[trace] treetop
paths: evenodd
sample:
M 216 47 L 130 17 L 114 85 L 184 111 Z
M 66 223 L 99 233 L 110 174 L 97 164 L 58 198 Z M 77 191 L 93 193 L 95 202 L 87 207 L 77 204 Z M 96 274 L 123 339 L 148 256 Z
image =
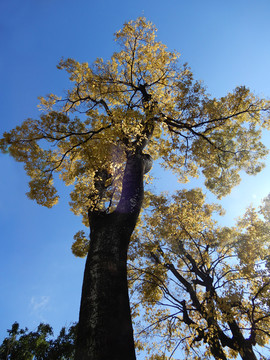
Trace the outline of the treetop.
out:
M 258 98 L 245 87 L 240 86 L 230 93 L 218 99 L 209 97 L 202 82 L 194 80 L 192 72 L 186 64 L 180 65 L 178 53 L 168 50 L 166 46 L 157 40 L 155 26 L 140 16 L 137 20 L 125 23 L 122 29 L 115 34 L 115 39 L 120 48 L 107 62 L 99 58 L 90 66 L 86 63 L 80 63 L 72 59 L 61 60 L 58 66 L 69 74 L 71 86 L 62 96 L 51 94 L 46 97 L 40 97 L 40 105 L 42 112 L 39 119 L 28 119 L 14 129 L 4 134 L 0 142 L 0 147 L 3 152 L 7 152 L 17 160 L 24 163 L 26 172 L 30 177 L 28 197 L 49 208 L 58 202 L 58 196 L 52 180 L 57 173 L 67 186 L 73 184 L 71 195 L 71 209 L 76 214 L 83 214 L 84 220 L 88 209 L 92 207 L 107 208 L 118 202 L 121 189 L 121 182 L 127 154 L 131 152 L 148 152 L 154 160 L 159 160 L 161 165 L 174 171 L 181 182 L 187 182 L 191 176 L 204 175 L 206 186 L 219 197 L 226 195 L 240 180 L 239 171 L 243 170 L 250 174 L 255 174 L 263 168 L 261 160 L 269 152 L 260 140 L 262 128 L 269 128 L 269 104 L 263 99 Z M 97 177 L 102 173 L 107 174 L 103 180 L 105 189 L 101 199 L 95 186 Z

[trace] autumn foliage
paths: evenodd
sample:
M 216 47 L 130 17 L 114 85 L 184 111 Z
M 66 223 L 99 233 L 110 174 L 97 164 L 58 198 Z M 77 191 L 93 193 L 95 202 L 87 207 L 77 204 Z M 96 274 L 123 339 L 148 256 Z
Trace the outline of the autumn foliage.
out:
M 178 191 L 171 199 L 163 195 L 151 197 L 151 207 L 145 213 L 141 228 L 131 246 L 130 281 L 132 295 L 138 300 L 134 302 L 134 315 L 142 311 L 144 320 L 137 323 L 138 344 L 142 348 L 146 348 L 151 353 L 173 353 L 180 348 L 185 349 L 186 359 L 207 359 L 211 354 L 217 359 L 225 359 L 234 358 L 241 353 L 244 359 L 257 359 L 253 355 L 252 347 L 256 345 L 263 347 L 267 346 L 270 336 L 270 310 L 269 293 L 270 289 L 269 264 L 269 198 L 265 199 L 259 209 L 250 207 L 233 228 L 218 226 L 217 218 L 224 213 L 219 205 L 205 203 L 205 196 L 200 189 Z M 155 346 L 149 342 L 149 338 L 158 339 Z

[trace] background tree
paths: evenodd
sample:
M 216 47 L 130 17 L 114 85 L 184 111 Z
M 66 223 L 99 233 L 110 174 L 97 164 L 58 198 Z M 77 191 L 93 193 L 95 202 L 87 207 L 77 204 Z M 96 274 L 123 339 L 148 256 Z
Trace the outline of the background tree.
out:
M 133 304 L 137 311 L 141 310 L 144 315 L 144 319 L 137 329 L 139 339 L 143 348 L 143 339 L 158 337 L 159 346 L 148 346 L 153 356 L 156 347 L 158 348 L 157 354 L 163 353 L 162 349 L 171 352 L 171 359 L 178 347 L 185 349 L 186 359 L 208 359 L 211 354 L 216 359 L 223 360 L 239 356 L 245 360 L 257 359 L 253 348 L 257 345 L 267 348 L 270 338 L 270 268 L 269 211 L 270 197 L 266 198 L 258 211 L 251 207 L 238 222 L 236 226 L 232 228 L 218 226 L 217 221 L 213 219 L 213 215 L 222 211 L 219 205 L 203 203 L 205 197 L 200 188 L 188 191 L 179 191 L 170 199 L 165 195 L 151 197 L 151 208 L 144 217 L 138 239 L 133 241 L 131 254 L 134 260 L 130 265 L 130 277 L 133 295 L 140 305 Z M 260 359 L 267 359 L 261 355 Z
M 68 185 L 72 185 L 71 196 L 71 209 L 77 215 L 82 215 L 83 223 L 90 226 L 90 245 L 86 264 L 81 303 L 76 359 L 135 359 L 126 276 L 126 262 L 128 245 L 142 205 L 143 195 L 143 175 L 151 169 L 151 158 L 174 171 L 181 181 L 186 182 L 190 176 L 198 176 L 201 172 L 206 179 L 206 186 L 218 196 L 226 195 L 234 185 L 240 181 L 239 170 L 252 174 L 258 173 L 263 166 L 259 160 L 268 152 L 260 140 L 261 128 L 268 127 L 268 121 L 264 115 L 268 109 L 267 102 L 254 96 L 246 87 L 239 87 L 220 99 L 210 98 L 200 82 L 194 80 L 191 72 L 186 65 L 178 66 L 178 54 L 168 51 L 164 45 L 156 40 L 156 28 L 142 17 L 125 24 L 115 37 L 120 49 L 107 61 L 98 58 L 91 67 L 86 63 L 81 64 L 72 59 L 62 60 L 58 68 L 67 70 L 73 85 L 62 98 L 52 94 L 40 100 L 43 113 L 38 120 L 29 119 L 5 135 L 0 143 L 1 151 L 7 151 L 18 161 L 24 162 L 26 171 L 30 178 L 28 197 L 49 208 L 58 202 L 58 196 L 52 180 L 57 174 Z M 74 253 L 81 256 L 88 249 L 86 237 L 82 231 L 75 235 Z
M 52 328 L 47 324 L 42 323 L 38 326 L 36 331 L 29 331 L 27 328 L 23 329 L 19 329 L 19 324 L 15 322 L 12 326 L 12 329 L 8 330 L 8 337 L 6 337 L 0 347 L 0 360 L 33 360 L 31 359 L 39 360 L 66 360 L 74 358 L 75 346 L 74 346 L 76 335 L 76 325 L 72 325 L 67 329 L 63 327 L 60 332 L 60 333 L 56 339 L 52 339 L 53 333 Z

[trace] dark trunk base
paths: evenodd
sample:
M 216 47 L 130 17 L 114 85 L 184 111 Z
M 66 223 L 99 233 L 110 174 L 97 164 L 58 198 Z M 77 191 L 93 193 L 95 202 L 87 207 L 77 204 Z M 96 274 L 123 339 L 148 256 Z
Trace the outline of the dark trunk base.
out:
M 127 281 L 127 270 L 126 266 L 127 258 L 127 246 L 131 234 L 129 228 L 129 222 L 126 216 L 116 212 L 109 215 L 100 213 L 95 215 L 95 219 L 92 219 L 91 239 L 90 248 L 86 263 L 83 288 L 79 323 L 78 328 L 77 350 L 75 360 L 136 360 L 134 345 L 133 333 L 129 301 Z

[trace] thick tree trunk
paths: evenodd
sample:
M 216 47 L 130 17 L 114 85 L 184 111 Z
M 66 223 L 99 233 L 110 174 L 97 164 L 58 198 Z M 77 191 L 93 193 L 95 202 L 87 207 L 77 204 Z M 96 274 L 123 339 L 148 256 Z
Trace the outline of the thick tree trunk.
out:
M 132 325 L 131 321 L 128 292 L 126 263 L 127 257 L 127 246 L 131 234 L 130 229 L 125 227 L 125 216 L 119 213 L 114 213 L 110 215 L 105 215 L 101 213 L 93 215 L 91 221 L 91 237 L 90 248 L 86 263 L 84 276 L 78 332 L 77 350 L 75 359 L 86 360 L 106 360 L 135 359 Z
M 141 154 L 128 156 L 124 175 L 121 198 L 115 211 L 110 214 L 99 212 L 88 213 L 91 232 L 90 237 L 90 246 L 85 268 L 76 348 L 75 360 L 135 360 L 135 353 L 127 283 L 127 251 L 131 235 L 135 227 L 142 203 L 143 197 L 143 175 L 145 171 L 146 156 Z

